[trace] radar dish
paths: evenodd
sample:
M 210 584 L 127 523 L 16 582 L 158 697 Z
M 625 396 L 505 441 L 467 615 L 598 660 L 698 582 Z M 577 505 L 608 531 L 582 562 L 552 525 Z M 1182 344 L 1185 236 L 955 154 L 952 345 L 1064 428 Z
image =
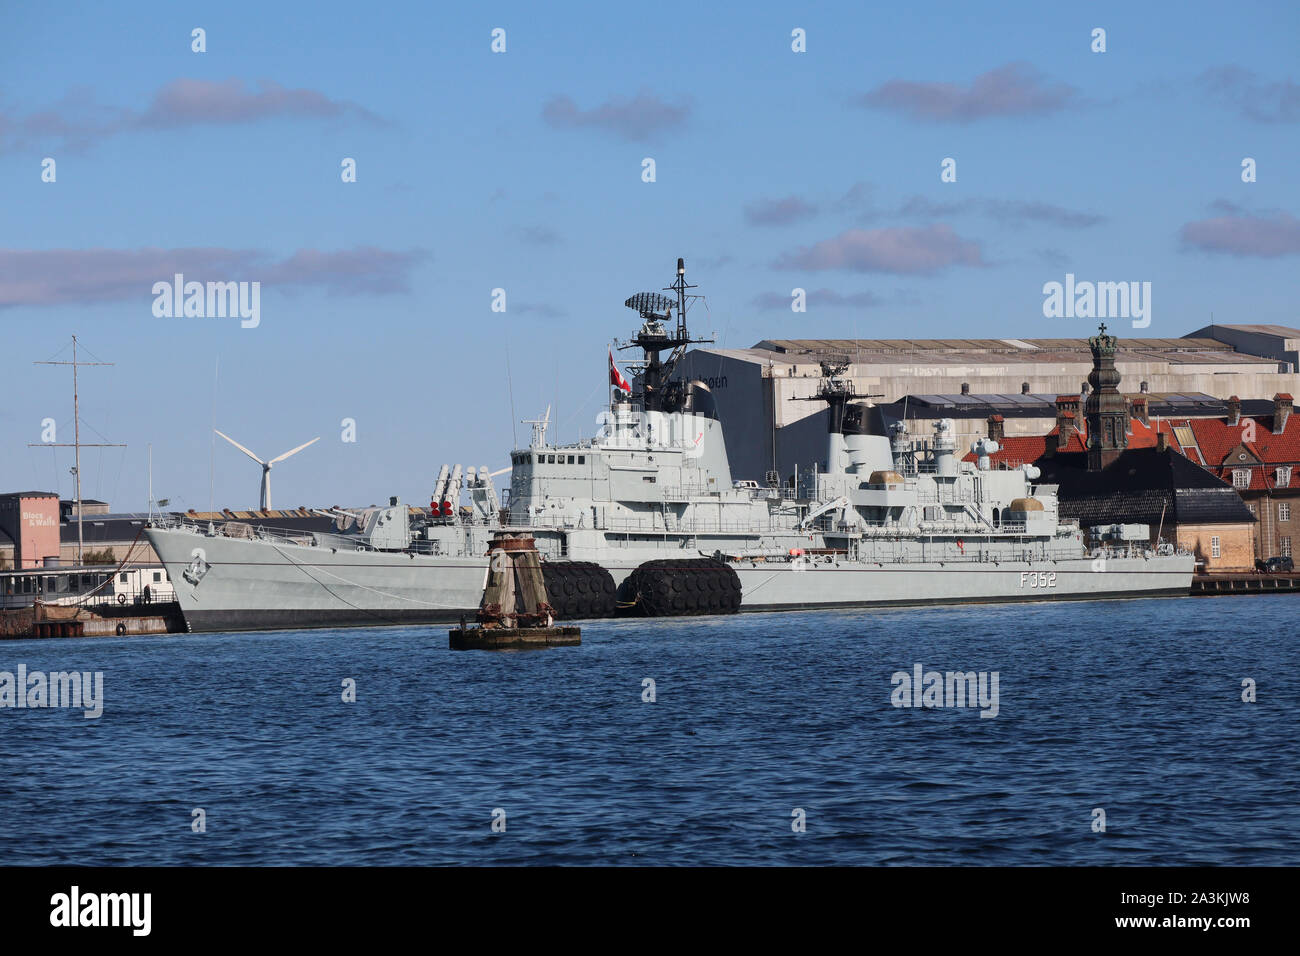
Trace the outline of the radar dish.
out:
M 625 302 L 626 307 L 636 310 L 642 315 L 647 317 L 661 313 L 671 313 L 674 306 L 674 300 L 658 292 L 642 292 L 629 297 Z

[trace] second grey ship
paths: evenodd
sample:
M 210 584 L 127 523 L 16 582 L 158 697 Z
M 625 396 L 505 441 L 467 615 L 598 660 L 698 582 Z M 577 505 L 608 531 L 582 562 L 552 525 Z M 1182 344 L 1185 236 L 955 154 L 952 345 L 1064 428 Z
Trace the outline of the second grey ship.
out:
M 639 293 L 625 302 L 642 320 L 636 336 L 619 347 L 643 353 L 634 390 L 611 365 L 612 400 L 600 432 L 574 444 L 549 444 L 544 424 L 535 425 L 530 446 L 512 451 L 508 499 L 500 502 L 487 468 L 443 467 L 435 483 L 430 516 L 416 517 L 394 497 L 388 506 L 339 515 L 340 533 L 298 533 L 173 518 L 157 520 L 145 532 L 170 574 L 187 623 L 193 631 L 453 621 L 476 613 L 486 577 L 488 544 L 495 533 L 514 530 L 532 535 L 543 558 L 547 587 L 559 618 L 639 614 L 657 615 L 936 603 L 1006 602 L 1188 594 L 1195 558 L 1164 543 L 1153 547 L 1145 524 L 1090 530 L 1090 549 L 1078 523 L 1060 518 L 1055 486 L 1036 483 L 1037 468 L 993 469 L 987 458 L 998 446 L 985 438 L 975 444 L 976 462 L 962 461 L 947 420 L 936 422 L 933 435 L 916 438 L 847 385 L 842 364 L 826 361 L 818 397 L 830 408 L 826 460 L 783 481 L 733 481 L 719 421 L 707 385 L 673 378 L 673 370 L 693 340 L 686 326 L 691 287 L 679 258 L 675 281 L 662 292 Z

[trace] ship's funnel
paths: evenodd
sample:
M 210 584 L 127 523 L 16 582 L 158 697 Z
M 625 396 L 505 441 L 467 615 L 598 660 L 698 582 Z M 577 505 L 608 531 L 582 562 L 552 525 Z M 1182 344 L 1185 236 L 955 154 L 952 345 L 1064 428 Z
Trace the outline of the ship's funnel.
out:
M 840 428 L 848 461 L 846 470 L 859 475 L 869 475 L 875 471 L 889 471 L 894 469 L 894 460 L 884 414 L 878 405 L 861 403 L 847 403 Z

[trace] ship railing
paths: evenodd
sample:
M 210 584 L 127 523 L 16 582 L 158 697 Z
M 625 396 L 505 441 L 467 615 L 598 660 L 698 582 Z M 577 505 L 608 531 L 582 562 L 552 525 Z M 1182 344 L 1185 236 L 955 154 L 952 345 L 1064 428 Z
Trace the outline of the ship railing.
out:
M 663 500 L 668 501 L 683 500 L 691 498 L 706 497 L 719 495 L 725 489 L 721 486 L 715 485 L 695 485 L 662 486 Z
M 208 521 L 183 518 L 160 517 L 153 520 L 151 526 L 167 530 L 183 531 L 205 537 L 224 537 L 237 540 L 266 541 L 288 545 L 330 547 L 349 550 L 374 550 L 363 538 L 355 534 L 345 534 L 278 528 L 272 526 L 254 525 L 241 521 Z
M 771 488 L 773 487 L 738 489 L 748 491 L 752 500 L 795 500 L 801 497 L 795 488 L 787 487 Z

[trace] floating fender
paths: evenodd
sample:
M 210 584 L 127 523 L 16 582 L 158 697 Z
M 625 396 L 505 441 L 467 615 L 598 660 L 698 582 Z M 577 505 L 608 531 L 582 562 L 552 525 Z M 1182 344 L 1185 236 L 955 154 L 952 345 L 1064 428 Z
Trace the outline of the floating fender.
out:
M 620 613 L 635 616 L 677 616 L 737 613 L 741 602 L 741 583 L 735 571 L 727 562 L 703 558 L 699 559 L 656 559 L 640 565 L 625 580 L 620 590 Z
M 554 609 L 554 617 L 558 620 L 569 620 L 614 617 L 617 604 L 617 590 L 609 572 L 594 562 L 542 562 L 543 579 L 549 602 Z

